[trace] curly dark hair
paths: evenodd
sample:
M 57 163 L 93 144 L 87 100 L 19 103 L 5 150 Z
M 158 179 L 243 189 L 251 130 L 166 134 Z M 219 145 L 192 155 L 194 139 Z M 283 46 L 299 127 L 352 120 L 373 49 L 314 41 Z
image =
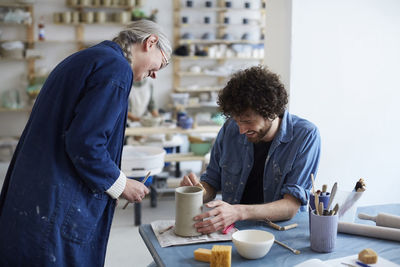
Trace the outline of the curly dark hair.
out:
M 228 117 L 238 116 L 251 109 L 265 118 L 273 119 L 277 116 L 283 116 L 288 100 L 288 94 L 284 86 L 280 81 L 278 75 L 269 71 L 266 67 L 260 66 L 257 66 L 236 72 L 231 78 L 226 85 L 219 93 L 217 102 L 223 114 Z

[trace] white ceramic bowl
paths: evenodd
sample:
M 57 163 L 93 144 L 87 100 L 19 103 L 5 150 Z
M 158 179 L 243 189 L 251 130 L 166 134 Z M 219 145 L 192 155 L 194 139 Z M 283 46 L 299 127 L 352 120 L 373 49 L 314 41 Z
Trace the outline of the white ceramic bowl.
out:
M 257 259 L 265 256 L 269 251 L 273 244 L 275 239 L 273 234 L 269 232 L 260 230 L 243 230 L 235 232 L 232 236 L 232 240 L 239 254 L 243 257 L 249 259 Z

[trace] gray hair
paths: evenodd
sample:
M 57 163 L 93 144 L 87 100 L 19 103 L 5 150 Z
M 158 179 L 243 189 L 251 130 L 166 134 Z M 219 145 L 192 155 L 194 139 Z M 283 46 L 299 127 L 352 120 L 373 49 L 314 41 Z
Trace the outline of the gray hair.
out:
M 152 34 L 158 36 L 158 41 L 157 45 L 167 56 L 171 55 L 172 51 L 171 45 L 169 41 L 159 25 L 149 20 L 141 20 L 135 21 L 126 26 L 126 28 L 119 33 L 112 41 L 116 42 L 122 49 L 125 57 L 131 65 L 133 63 L 132 60 L 131 48 L 133 44 L 145 42 Z

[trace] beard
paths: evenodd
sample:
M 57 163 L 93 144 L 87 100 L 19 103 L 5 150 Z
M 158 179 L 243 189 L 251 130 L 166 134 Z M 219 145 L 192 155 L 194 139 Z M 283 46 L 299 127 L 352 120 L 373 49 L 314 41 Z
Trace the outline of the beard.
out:
M 253 137 L 246 136 L 249 142 L 254 143 L 258 143 L 262 141 L 264 137 L 268 134 L 272 126 L 272 123 L 268 123 L 265 127 L 262 128 L 258 131 L 254 131 L 256 135 Z

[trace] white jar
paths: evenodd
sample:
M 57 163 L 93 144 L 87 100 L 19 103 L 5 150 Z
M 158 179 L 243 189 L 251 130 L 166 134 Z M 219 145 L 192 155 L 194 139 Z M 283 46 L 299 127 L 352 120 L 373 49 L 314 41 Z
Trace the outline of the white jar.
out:
M 115 14 L 116 16 L 116 22 L 123 24 L 125 24 L 129 22 L 130 22 L 131 18 L 131 13 L 127 11 L 122 11 L 124 12 L 120 12 Z
M 80 21 L 80 15 L 78 11 L 74 11 L 73 13 L 72 11 L 71 18 L 71 22 L 74 23 L 79 23 Z
M 131 7 L 135 6 L 135 0 L 126 0 L 126 5 Z
M 53 13 L 53 22 L 56 24 L 61 23 L 61 13 L 56 12 L 58 13 Z
M 92 11 L 89 11 L 81 13 L 83 14 L 83 21 L 86 23 L 93 23 L 94 19 L 94 15 Z
M 68 24 L 71 23 L 71 12 L 67 11 L 63 12 L 61 14 L 61 22 L 64 23 Z
M 104 6 L 111 6 L 111 0 L 102 0 L 103 7 Z
M 97 11 L 99 12 L 95 12 L 95 22 L 98 23 L 105 23 L 106 21 L 106 13 L 103 11 Z

